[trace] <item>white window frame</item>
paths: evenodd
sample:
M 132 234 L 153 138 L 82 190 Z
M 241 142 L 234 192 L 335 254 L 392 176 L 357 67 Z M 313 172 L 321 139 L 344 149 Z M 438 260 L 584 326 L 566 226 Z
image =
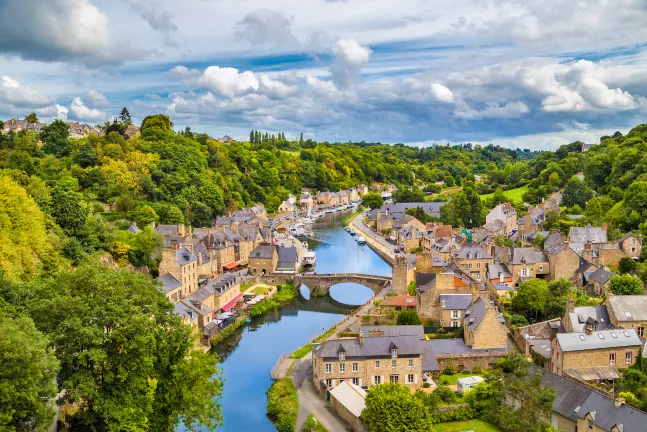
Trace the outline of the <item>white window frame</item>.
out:
M 414 361 L 415 360 L 411 359 L 409 361 L 409 367 L 412 368 L 414 367 Z
M 481 279 L 481 273 L 476 273 L 476 280 L 480 281 Z
M 390 383 L 399 383 L 399 375 L 389 375 Z
M 460 325 L 458 321 L 452 321 L 452 325 L 451 326 L 452 328 L 456 328 L 460 327 Z
M 615 365 L 616 361 L 616 354 L 617 353 L 613 352 L 609 354 L 609 364 L 611 365 Z
M 360 384 L 360 378 L 352 378 L 352 383 L 355 385 L 359 386 Z
M 393 358 L 397 358 L 398 355 L 397 350 L 398 349 L 391 349 L 391 357 Z
M 345 371 L 345 363 L 340 363 L 339 366 L 339 372 L 344 373 Z
M 633 354 L 631 351 L 627 351 L 625 354 L 625 363 L 628 364 L 632 364 Z
M 382 383 L 382 379 L 381 378 L 383 377 L 379 376 L 374 376 L 374 383 L 379 385 L 380 384 Z
M 345 361 L 345 354 L 344 352 L 340 352 L 339 355 L 339 361 Z
M 330 363 L 326 363 L 325 366 L 325 370 L 326 374 L 328 374 L 332 373 L 332 364 Z
M 326 385 L 328 388 L 332 387 L 332 379 L 329 378 L 325 380 L 326 384 Z
M 380 361 L 378 360 L 376 361 L 375 362 L 375 368 L 378 369 L 380 368 Z
M 459 319 L 460 317 L 460 311 L 454 310 L 452 311 L 451 312 L 451 318 L 454 319 Z
M 415 383 L 415 375 L 413 374 L 407 374 L 406 381 L 407 384 L 411 384 Z
M 352 364 L 352 371 L 354 372 L 358 372 L 358 364 L 359 363 L 355 362 L 353 363 Z
M 645 332 L 645 328 L 642 326 L 638 326 L 636 330 L 638 335 L 642 337 L 644 337 Z
M 391 364 L 392 368 L 393 369 L 397 368 L 397 362 L 396 360 L 392 360 Z
M 477 269 L 480 269 L 481 268 L 481 264 L 479 263 L 477 263 L 476 266 Z
M 526 268 L 522 268 L 520 273 L 522 277 L 527 277 L 528 275 L 528 269 Z

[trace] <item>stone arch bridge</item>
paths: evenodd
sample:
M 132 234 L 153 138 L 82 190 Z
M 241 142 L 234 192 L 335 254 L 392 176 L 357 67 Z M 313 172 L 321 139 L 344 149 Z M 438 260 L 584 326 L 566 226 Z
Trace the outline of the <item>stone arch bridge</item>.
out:
M 294 276 L 294 286 L 305 285 L 310 289 L 311 293 L 327 293 L 331 286 L 342 283 L 353 283 L 363 285 L 370 289 L 376 294 L 384 288 L 390 286 L 392 279 L 390 276 L 381 276 L 364 274 L 350 273 L 339 273 L 335 274 L 299 274 Z

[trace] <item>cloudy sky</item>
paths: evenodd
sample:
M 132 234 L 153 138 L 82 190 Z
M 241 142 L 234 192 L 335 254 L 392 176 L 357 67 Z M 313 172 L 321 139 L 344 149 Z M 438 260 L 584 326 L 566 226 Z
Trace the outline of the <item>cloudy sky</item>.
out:
M 645 122 L 647 102 L 647 2 L 643 0 L 511 0 L 505 1 L 461 0 L 0 0 L 0 118 L 21 117 L 34 110 L 45 120 L 58 117 L 96 124 L 114 117 L 126 105 L 137 122 L 150 113 L 167 113 L 178 128 L 187 126 L 217 136 L 247 137 L 250 129 L 273 131 L 331 141 L 364 140 L 394 143 L 479 142 L 548 150 L 575 140 L 597 143 L 599 136 Z

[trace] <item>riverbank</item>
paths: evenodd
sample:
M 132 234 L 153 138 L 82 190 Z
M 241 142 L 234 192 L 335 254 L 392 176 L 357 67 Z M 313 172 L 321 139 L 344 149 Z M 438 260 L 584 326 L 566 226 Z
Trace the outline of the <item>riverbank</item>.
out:
M 285 377 L 274 382 L 267 392 L 267 414 L 273 422 L 277 430 L 281 432 L 291 432 L 295 430 L 299 408 L 299 404 L 296 387 L 291 377 Z
M 362 233 L 367 245 L 383 259 L 393 266 L 395 262 L 395 252 L 393 246 L 388 244 L 384 239 L 380 237 L 362 221 L 362 217 L 357 217 L 352 220 L 352 224 L 355 229 Z

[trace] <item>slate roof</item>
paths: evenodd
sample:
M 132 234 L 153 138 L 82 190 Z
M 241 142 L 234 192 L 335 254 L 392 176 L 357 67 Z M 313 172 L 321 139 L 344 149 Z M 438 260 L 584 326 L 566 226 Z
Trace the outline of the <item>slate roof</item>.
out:
M 493 257 L 481 246 L 475 245 L 467 245 L 459 249 L 454 255 L 454 256 L 458 258 L 471 259 L 488 259 Z
M 415 208 L 420 207 L 428 214 L 433 217 L 440 217 L 440 209 L 446 202 L 423 202 L 421 203 L 389 203 L 382 206 L 379 213 L 404 213 L 410 208 Z
M 581 409 L 581 406 L 585 403 L 592 391 L 586 387 L 582 386 L 571 380 L 550 372 L 531 363 L 528 370 L 528 375 L 531 376 L 539 372 L 542 376 L 542 385 L 555 388 L 556 392 L 556 396 L 553 401 L 552 410 L 557 413 L 575 422 L 577 421 L 577 410 Z
M 465 313 L 464 319 L 468 322 L 467 326 L 469 330 L 474 330 L 478 326 L 485 316 L 487 306 L 484 300 L 480 297 L 478 297 Z
M 377 219 L 378 209 L 372 209 L 368 214 L 369 221 L 376 221 Z
M 417 291 L 420 293 L 423 293 L 435 286 L 436 273 L 432 273 L 416 272 L 415 276 L 416 280 Z
M 197 260 L 197 258 L 190 250 L 185 247 L 183 247 L 177 250 L 177 261 L 181 267 Z
M 159 225 L 155 227 L 155 231 L 159 234 L 163 235 L 164 236 L 173 236 L 178 237 L 180 236 L 179 232 L 179 228 L 178 225 Z
M 558 333 L 556 336 L 563 351 L 567 352 L 622 347 L 641 346 L 642 344 L 634 329 L 621 329 L 619 330 L 611 330 L 595 331 L 590 335 L 583 333 Z
M 614 295 L 607 298 L 607 302 L 612 309 L 617 320 L 620 321 L 647 321 L 647 296 L 641 295 L 626 295 L 618 296 Z
M 607 243 L 607 231 L 600 227 L 591 227 L 590 225 L 586 227 L 571 227 L 570 236 L 570 243 Z
M 491 233 L 495 233 L 506 227 L 506 224 L 501 219 L 497 219 L 492 222 L 488 223 L 484 225 L 483 226 L 484 229 Z
M 433 349 L 433 346 L 430 342 L 432 341 L 422 340 L 420 342 L 423 352 L 423 372 L 431 372 L 440 371 L 440 367 L 435 353 Z
M 444 301 L 444 306 L 442 306 L 442 309 L 447 310 L 464 310 L 468 308 L 472 302 L 472 294 L 440 294 L 441 306 Z
M 602 284 L 606 284 L 609 280 L 615 273 L 606 270 L 602 268 L 599 268 L 589 276 L 589 280 L 591 280 Z
M 364 337 L 369 337 L 370 331 L 379 331 L 384 332 L 384 336 L 388 337 L 409 336 L 417 336 L 421 339 L 425 338 L 424 337 L 424 330 L 423 326 L 419 325 L 386 325 L 382 326 L 360 326 L 359 332 L 360 331 L 363 333 Z
M 488 264 L 488 270 L 489 278 L 492 279 L 499 278 L 501 274 L 503 277 L 511 277 L 512 275 L 507 266 L 503 263 L 497 263 L 493 264 Z
M 558 231 L 554 231 L 547 237 L 546 238 L 544 242 L 544 249 L 550 249 L 555 246 L 558 245 L 563 244 L 565 240 L 564 236 L 559 232 Z
M 273 257 L 275 246 L 268 244 L 260 244 L 250 253 L 249 258 L 253 258 L 270 259 Z
M 278 255 L 278 263 L 277 267 L 281 267 L 282 263 L 287 266 L 292 266 L 293 268 L 297 261 L 297 249 L 294 247 L 283 247 L 279 246 L 277 249 Z
M 423 349 L 420 343 L 421 340 L 419 336 L 405 336 L 389 337 L 385 336 L 383 337 L 363 337 L 363 344 L 360 344 L 359 338 L 351 339 L 328 340 L 315 347 L 314 354 L 321 358 L 337 358 L 341 348 L 346 354 L 346 358 L 391 358 L 391 346 L 394 345 L 398 351 L 398 356 L 419 355 L 423 353 Z
M 158 279 L 162 284 L 163 293 L 167 293 L 181 286 L 181 282 L 170 273 L 167 273 L 163 275 L 158 277 Z
M 543 262 L 548 262 L 548 258 L 544 252 L 538 249 L 532 248 L 514 248 L 512 252 L 512 257 L 511 264 L 524 264 L 521 259 L 525 258 L 525 264 L 533 264 Z
M 128 232 L 135 233 L 135 234 L 140 232 L 140 230 L 134 222 L 133 225 L 132 223 L 128 229 Z
M 612 324 L 606 306 L 584 306 L 574 308 L 574 312 L 569 314 L 569 319 L 573 328 L 573 332 L 585 332 L 585 323 L 590 318 L 594 319 L 597 324 L 597 330 L 605 330 Z
M 582 419 L 589 413 L 595 412 L 593 423 L 597 426 L 604 430 L 611 430 L 614 426 L 618 425 L 620 432 L 634 432 L 645 431 L 645 427 L 647 420 L 647 413 L 641 411 L 625 404 L 616 407 L 614 400 L 596 392 L 591 391 L 588 397 L 576 414 Z

